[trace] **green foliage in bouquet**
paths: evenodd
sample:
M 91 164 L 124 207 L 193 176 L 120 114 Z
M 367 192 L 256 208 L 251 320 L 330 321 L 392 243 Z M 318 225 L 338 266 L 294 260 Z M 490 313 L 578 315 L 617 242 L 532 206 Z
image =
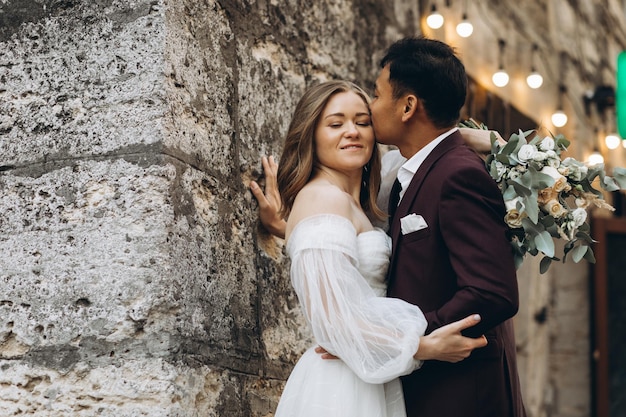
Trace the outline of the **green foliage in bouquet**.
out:
M 499 141 L 494 133 L 491 134 L 492 151 L 486 160 L 487 169 L 500 188 L 507 210 L 505 220 L 510 229 L 511 242 L 514 250 L 516 267 L 520 266 L 526 253 L 535 256 L 542 252 L 544 256 L 540 263 L 540 273 L 546 272 L 553 261 L 561 260 L 555 256 L 555 239 L 563 239 L 565 243 L 563 257 L 564 263 L 569 253 L 575 263 L 585 259 L 592 263 L 596 262 L 591 245 L 594 241 L 590 235 L 590 228 L 587 222 L 587 210 L 591 205 L 610 210 L 615 209 L 603 200 L 603 193 L 593 185 L 597 182 L 607 192 L 626 188 L 626 168 L 613 168 L 613 177 L 607 175 L 603 164 L 589 166 L 570 157 L 562 159 L 561 154 L 566 151 L 570 143 L 563 135 L 541 137 L 535 130 L 512 134 L 506 143 Z M 471 120 L 461 122 L 460 127 L 487 129 L 484 125 Z

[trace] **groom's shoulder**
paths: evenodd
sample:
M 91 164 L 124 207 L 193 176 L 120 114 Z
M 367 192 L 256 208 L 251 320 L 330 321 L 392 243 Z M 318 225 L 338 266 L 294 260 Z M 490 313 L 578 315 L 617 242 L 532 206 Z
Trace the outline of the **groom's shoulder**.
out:
M 451 148 L 442 156 L 442 160 L 449 166 L 464 167 L 470 168 L 485 169 L 485 162 L 475 150 L 465 144 L 461 144 Z

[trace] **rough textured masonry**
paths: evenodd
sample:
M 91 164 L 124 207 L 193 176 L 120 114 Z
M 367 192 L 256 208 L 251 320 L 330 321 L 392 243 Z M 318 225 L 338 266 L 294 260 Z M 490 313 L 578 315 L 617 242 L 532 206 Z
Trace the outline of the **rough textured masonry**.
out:
M 310 341 L 288 279 L 288 264 L 278 243 L 258 229 L 256 205 L 246 185 L 260 175 L 259 155 L 277 153 L 294 105 L 308 83 L 318 79 L 342 77 L 370 83 L 376 70 L 371 52 L 382 51 L 391 38 L 413 31 L 410 5 L 398 10 L 403 22 L 396 21 L 394 9 L 369 1 L 227 1 L 1 0 L 0 5 L 0 377 L 0 415 L 75 416 L 262 416 L 273 413 L 280 390 L 295 360 Z

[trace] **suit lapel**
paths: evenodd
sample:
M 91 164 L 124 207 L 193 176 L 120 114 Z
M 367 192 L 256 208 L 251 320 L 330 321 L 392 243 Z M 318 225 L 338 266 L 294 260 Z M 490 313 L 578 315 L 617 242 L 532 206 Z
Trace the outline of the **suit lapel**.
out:
M 422 185 L 427 175 L 437 161 L 450 150 L 456 147 L 464 145 L 464 140 L 458 131 L 453 133 L 436 146 L 421 165 L 413 177 L 391 221 L 392 253 L 392 264 L 395 263 L 396 251 L 397 245 L 399 241 L 401 229 L 400 219 L 408 214 L 413 206 Z

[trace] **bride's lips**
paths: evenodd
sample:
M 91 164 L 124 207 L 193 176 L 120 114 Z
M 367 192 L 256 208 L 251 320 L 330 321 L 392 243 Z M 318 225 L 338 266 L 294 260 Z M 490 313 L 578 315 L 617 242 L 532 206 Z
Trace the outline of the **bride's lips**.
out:
M 342 146 L 340 149 L 344 150 L 355 149 L 362 149 L 363 147 L 363 145 L 359 144 L 347 144 L 349 145 Z

